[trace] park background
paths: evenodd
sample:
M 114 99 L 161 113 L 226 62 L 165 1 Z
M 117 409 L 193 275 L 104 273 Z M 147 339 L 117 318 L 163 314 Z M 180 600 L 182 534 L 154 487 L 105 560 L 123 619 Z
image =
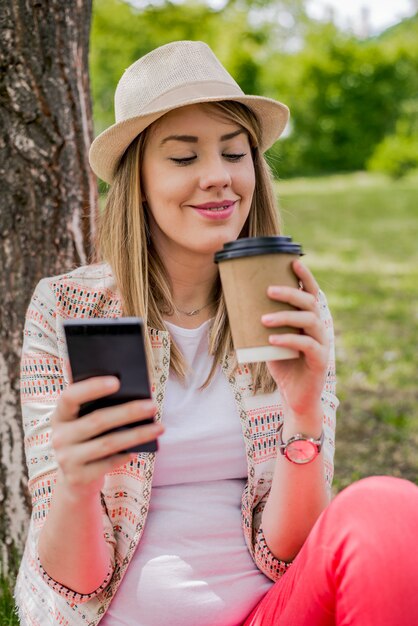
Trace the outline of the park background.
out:
M 415 358 L 418 334 L 417 284 L 418 142 L 418 14 L 373 35 L 364 9 L 356 30 L 337 26 L 336 14 L 330 10 L 321 20 L 308 17 L 309 2 L 302 0 L 143 2 L 122 3 L 115 0 L 102 0 L 93 4 L 90 63 L 95 131 L 96 135 L 113 123 L 113 93 L 123 69 L 153 48 L 176 39 L 202 40 L 209 44 L 246 93 L 260 94 L 284 101 L 290 107 L 291 119 L 285 136 L 266 154 L 275 178 L 284 231 L 303 244 L 306 262 L 315 273 L 328 298 L 335 322 L 339 413 L 337 436 L 335 486 L 336 491 L 364 475 L 386 473 L 418 480 L 418 427 Z
M 418 483 L 418 434 L 416 360 L 418 331 L 417 290 L 418 279 L 417 218 L 418 165 L 418 17 L 416 9 L 397 23 L 376 33 L 367 21 L 367 10 L 355 29 L 341 26 L 332 10 L 315 20 L 309 10 L 309 0 L 256 0 L 149 2 L 144 1 L 96 0 L 93 4 L 89 57 L 94 129 L 96 135 L 113 122 L 113 92 L 122 73 L 133 61 L 157 46 L 178 39 L 202 40 L 208 43 L 247 93 L 259 94 L 283 100 L 291 108 L 291 121 L 284 137 L 266 155 L 275 176 L 284 232 L 301 242 L 306 253 L 305 259 L 327 296 L 335 323 L 338 395 L 341 402 L 338 414 L 334 493 L 365 475 L 382 474 L 401 476 Z M 19 554 L 7 575 L 0 578 L 0 626 L 17 624 L 12 607 L 11 591 Z M 106 185 L 99 181 L 100 197 L 105 197 Z

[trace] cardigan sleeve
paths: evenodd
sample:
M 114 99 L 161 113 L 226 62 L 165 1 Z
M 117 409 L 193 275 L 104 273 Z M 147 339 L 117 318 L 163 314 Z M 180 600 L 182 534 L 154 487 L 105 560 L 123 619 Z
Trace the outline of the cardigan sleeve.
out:
M 329 355 L 326 379 L 321 397 L 323 412 L 324 443 L 323 448 L 326 487 L 330 495 L 333 477 L 334 467 L 336 412 L 339 402 L 336 396 L 335 351 L 335 343 L 332 317 L 324 294 L 320 292 L 318 297 L 321 317 L 329 339 Z M 262 513 L 269 495 L 269 490 L 255 507 L 252 512 L 252 531 L 253 542 L 252 551 L 254 560 L 257 566 L 266 576 L 275 581 L 283 575 L 291 564 L 277 559 L 268 547 L 261 524 Z
M 31 521 L 27 541 L 33 566 L 52 589 L 73 602 L 84 602 L 96 596 L 109 582 L 113 573 L 114 561 L 102 586 L 90 594 L 80 594 L 54 581 L 41 566 L 38 554 L 38 539 L 49 510 L 56 482 L 57 465 L 51 441 L 51 417 L 59 397 L 65 386 L 62 363 L 58 348 L 56 332 L 56 308 L 55 297 L 51 284 L 51 279 L 44 279 L 37 285 L 26 314 L 21 362 L 21 401 L 24 435 L 25 452 L 29 478 L 28 487 L 32 503 Z M 112 526 L 102 497 L 104 539 L 112 546 L 113 555 L 115 543 Z

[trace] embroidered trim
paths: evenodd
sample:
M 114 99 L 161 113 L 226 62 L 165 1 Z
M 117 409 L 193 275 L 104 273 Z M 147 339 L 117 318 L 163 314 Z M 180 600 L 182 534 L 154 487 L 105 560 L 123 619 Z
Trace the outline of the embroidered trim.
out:
M 104 581 L 96 590 L 88 594 L 83 594 L 76 592 L 54 580 L 46 571 L 43 567 L 38 556 L 37 562 L 37 566 L 40 573 L 45 582 L 56 592 L 70 601 L 77 603 L 77 601 L 84 601 L 92 598 L 96 596 L 107 587 L 112 577 L 114 570 L 113 566 L 110 566 Z
M 259 567 L 261 564 L 264 571 L 268 576 L 266 569 L 268 571 L 272 580 L 276 580 L 286 573 L 286 572 L 292 564 L 292 562 L 286 562 L 275 557 L 268 546 L 261 525 L 258 530 L 254 548 L 254 558 Z

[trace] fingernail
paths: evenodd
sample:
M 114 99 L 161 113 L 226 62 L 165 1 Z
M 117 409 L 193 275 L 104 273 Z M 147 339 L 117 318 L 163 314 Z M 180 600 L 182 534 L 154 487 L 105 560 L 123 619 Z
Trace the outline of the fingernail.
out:
M 266 315 L 263 315 L 261 319 L 262 319 L 263 322 L 269 322 L 274 320 L 274 315 L 268 314 L 264 314 Z
M 105 386 L 109 388 L 114 388 L 119 384 L 119 380 L 118 378 L 113 376 L 114 377 L 106 377 L 104 381 Z
M 281 287 L 277 286 L 269 286 L 267 291 L 269 295 L 279 295 L 282 291 Z

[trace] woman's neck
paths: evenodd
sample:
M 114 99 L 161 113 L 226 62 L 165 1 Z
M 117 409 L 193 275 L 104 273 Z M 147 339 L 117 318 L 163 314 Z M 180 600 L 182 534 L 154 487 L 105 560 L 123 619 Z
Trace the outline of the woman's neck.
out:
M 159 252 L 159 256 L 163 260 L 164 266 L 169 278 L 174 302 L 178 309 L 184 311 L 190 311 L 199 309 L 208 304 L 212 300 L 214 287 L 218 274 L 218 269 L 213 260 L 213 254 L 204 256 L 200 255 L 172 255 L 165 250 Z
M 170 271 L 170 278 L 172 286 L 174 309 L 171 315 L 164 315 L 164 319 L 184 328 L 196 328 L 214 315 L 216 306 L 214 292 L 214 278 L 204 280 L 194 281 L 189 274 L 188 278 L 184 276 L 176 279 Z
M 218 268 L 214 261 L 212 252 L 206 254 L 185 249 L 178 245 L 173 245 L 172 241 L 167 241 L 158 228 L 153 231 L 152 244 L 156 253 L 161 260 L 168 277 L 172 296 L 173 310 L 163 312 L 163 319 L 185 328 L 196 328 L 215 315 L 216 306 L 214 302 L 215 298 L 216 285 L 218 280 Z

